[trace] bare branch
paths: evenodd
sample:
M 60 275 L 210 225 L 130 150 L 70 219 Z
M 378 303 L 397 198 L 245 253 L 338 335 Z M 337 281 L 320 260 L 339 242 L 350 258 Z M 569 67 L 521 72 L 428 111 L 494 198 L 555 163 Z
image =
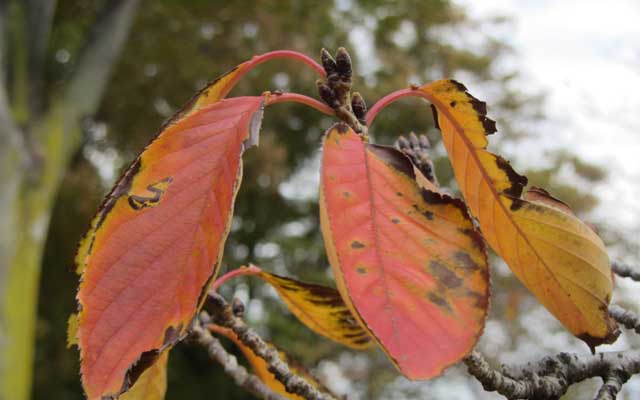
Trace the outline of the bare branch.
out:
M 274 392 L 268 387 L 256 376 L 248 372 L 242 365 L 238 364 L 236 357 L 228 353 L 221 344 L 205 327 L 209 322 L 210 318 L 206 312 L 202 312 L 200 317 L 194 324 L 189 339 L 206 348 L 210 357 L 221 365 L 224 369 L 225 373 L 231 377 L 237 385 L 245 389 L 257 397 L 262 399 L 271 400 L 285 400 L 285 398 Z
M 611 305 L 609 308 L 609 315 L 613 318 L 620 324 L 624 326 L 628 329 L 633 330 L 640 335 L 640 316 L 636 315 L 636 314 L 617 305 Z
M 139 0 L 113 0 L 105 2 L 105 7 L 99 15 L 93 27 L 88 40 L 80 54 L 75 71 L 70 78 L 64 102 L 68 117 L 75 120 L 85 116 L 93 114 L 96 110 L 110 74 L 123 47 L 126 38 L 131 27 Z
M 613 398 L 624 382 L 628 380 L 630 376 L 640 373 L 640 351 L 630 351 L 580 355 L 574 354 L 562 353 L 544 358 L 539 361 L 528 363 L 524 366 L 503 368 L 503 372 L 492 369 L 480 353 L 475 351 L 464 360 L 470 374 L 477 378 L 487 391 L 496 391 L 509 399 L 555 399 L 564 394 L 571 385 L 592 377 L 601 377 L 605 379 L 605 383 L 597 395 L 604 399 Z
M 623 385 L 630 377 L 623 371 L 612 371 L 606 378 L 602 386 L 596 395 L 595 400 L 615 400 Z
M 42 91 L 43 79 L 43 73 L 50 30 L 57 1 L 55 0 L 28 0 L 27 5 L 27 33 L 29 37 L 28 44 L 28 69 L 29 71 L 28 87 L 29 106 L 33 116 L 41 111 L 43 95 Z
M 633 268 L 629 265 L 623 264 L 615 261 L 612 265 L 612 271 L 616 274 L 621 277 L 626 277 L 631 279 L 635 281 L 640 281 L 640 272 L 637 268 Z
M 235 316 L 232 309 L 223 297 L 215 293 L 210 293 L 207 300 L 206 306 L 211 312 L 213 318 L 213 322 L 221 326 L 231 329 L 242 342 L 247 346 L 258 356 L 265 360 L 269 366 L 269 370 L 285 387 L 288 392 L 296 394 L 308 400 L 335 400 L 335 398 L 327 394 L 322 393 L 305 379 L 293 373 L 289 367 L 280 357 L 277 351 L 269 346 L 265 342 L 261 337 L 245 324 L 241 318 Z

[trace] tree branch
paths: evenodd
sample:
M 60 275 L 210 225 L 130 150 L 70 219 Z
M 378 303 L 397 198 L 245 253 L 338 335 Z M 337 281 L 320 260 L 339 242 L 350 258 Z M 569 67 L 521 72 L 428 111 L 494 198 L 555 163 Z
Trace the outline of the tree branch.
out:
M 238 364 L 236 357 L 228 353 L 221 344 L 205 327 L 210 321 L 210 317 L 206 312 L 202 312 L 192 328 L 189 338 L 207 349 L 209 356 L 223 367 L 225 372 L 232 378 L 237 385 L 245 389 L 257 397 L 262 399 L 271 400 L 285 400 L 285 398 L 274 392 L 268 387 L 256 376 L 248 372 L 243 366 Z
M 335 398 L 327 394 L 322 393 L 305 379 L 293 373 L 285 362 L 280 357 L 277 351 L 267 345 L 261 337 L 245 324 L 241 318 L 235 316 L 232 309 L 223 297 L 215 293 L 210 293 L 205 306 L 211 313 L 214 323 L 232 330 L 242 342 L 252 350 L 255 354 L 263 359 L 269 366 L 269 370 L 285 387 L 288 392 L 296 394 L 308 400 L 335 400 Z
M 63 102 L 66 116 L 74 121 L 85 116 L 93 114 L 97 108 L 110 74 L 123 47 L 126 38 L 131 27 L 139 0 L 112 0 L 106 2 L 93 27 L 88 40 L 80 54 L 75 71 L 70 78 Z
M 612 271 L 619 276 L 629 278 L 635 281 L 640 281 L 640 270 L 633 268 L 629 265 L 623 264 L 615 261 L 612 265 Z
M 470 374 L 477 378 L 487 391 L 496 391 L 509 399 L 555 399 L 563 395 L 572 384 L 594 377 L 601 377 L 606 380 L 595 399 L 603 399 L 614 398 L 622 385 L 630 376 L 640 373 L 640 351 L 630 351 L 580 355 L 575 354 L 563 353 L 543 358 L 539 361 L 528 363 L 524 366 L 503 368 L 503 372 L 492 369 L 480 353 L 475 351 L 464 360 Z
M 628 329 L 633 330 L 640 335 L 640 316 L 636 315 L 636 314 L 617 305 L 611 305 L 609 308 L 609 315 L 613 318 L 620 324 Z

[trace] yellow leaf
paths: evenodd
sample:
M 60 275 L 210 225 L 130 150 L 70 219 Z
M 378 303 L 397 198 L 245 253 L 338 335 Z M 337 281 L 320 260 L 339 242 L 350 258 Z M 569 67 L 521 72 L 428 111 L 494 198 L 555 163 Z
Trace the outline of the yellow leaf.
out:
M 120 396 L 120 400 L 161 400 L 165 398 L 165 396 L 167 385 L 166 373 L 168 358 L 168 351 L 161 354 L 156 362 L 151 367 L 144 371 L 129 391 Z
M 78 326 L 78 313 L 73 313 L 68 317 L 67 332 L 67 348 L 71 348 L 73 346 L 77 346 L 78 344 L 77 334 Z
M 229 272 L 215 282 L 212 288 L 214 291 L 228 280 L 238 276 L 247 275 L 253 275 L 258 276 L 273 287 L 290 310 L 300 321 L 313 331 L 334 341 L 355 349 L 364 349 L 373 345 L 372 339 L 364 328 L 355 318 L 337 290 L 331 287 L 299 281 L 294 279 L 266 272 L 253 264 L 238 268 Z
M 373 343 L 370 336 L 354 318 L 337 290 L 330 287 L 309 283 L 302 282 L 289 278 L 261 271 L 259 276 L 274 287 L 291 312 L 302 322 L 313 331 L 334 341 L 355 349 L 364 349 L 370 347 Z
M 494 122 L 486 117 L 486 105 L 469 94 L 463 84 L 450 80 L 440 80 L 413 91 L 432 102 L 437 124 L 442 131 L 443 141 L 452 163 L 456 179 L 468 206 L 479 222 L 483 235 L 492 247 L 505 261 L 516 275 L 549 311 L 572 333 L 583 340 L 592 348 L 603 343 L 611 343 L 617 336 L 616 324 L 607 313 L 613 287 L 608 256 L 602 241 L 593 230 L 574 215 L 568 206 L 541 189 L 533 188 L 521 196 L 528 179 L 515 172 L 506 159 L 486 151 L 487 135 L 496 131 Z

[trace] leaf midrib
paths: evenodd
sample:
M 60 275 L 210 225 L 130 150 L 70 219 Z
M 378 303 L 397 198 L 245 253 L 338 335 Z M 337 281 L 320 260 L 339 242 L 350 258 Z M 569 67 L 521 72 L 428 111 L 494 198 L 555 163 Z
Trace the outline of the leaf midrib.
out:
M 426 91 L 422 91 L 430 102 L 435 105 L 439 112 L 443 113 L 445 117 L 449 120 L 456 132 L 465 144 L 475 163 L 486 182 L 489 189 L 501 209 L 508 219 L 525 242 L 559 287 L 563 287 L 551 269 L 532 244 L 517 223 L 513 219 L 500 200 L 501 194 L 496 191 L 488 174 L 477 156 L 476 148 L 465 135 L 464 130 L 441 101 L 440 101 L 432 94 Z M 607 305 L 604 301 L 596 297 L 596 299 L 600 304 Z M 581 308 L 571 300 L 571 302 L 577 309 Z M 484 147 L 479 150 L 487 151 Z M 495 239 L 498 240 L 498 234 Z

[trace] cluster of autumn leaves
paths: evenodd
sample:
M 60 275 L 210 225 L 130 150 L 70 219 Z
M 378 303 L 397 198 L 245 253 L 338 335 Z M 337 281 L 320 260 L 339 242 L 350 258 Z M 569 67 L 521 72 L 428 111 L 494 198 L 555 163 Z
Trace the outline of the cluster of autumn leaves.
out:
M 396 148 L 372 144 L 366 134 L 341 121 L 325 134 L 322 150 L 320 201 L 322 231 L 338 290 L 281 277 L 250 267 L 234 274 L 255 274 L 273 286 L 296 316 L 317 333 L 359 350 L 377 343 L 403 375 L 415 380 L 432 378 L 470 353 L 482 332 L 489 304 L 489 272 L 486 243 L 507 263 L 517 277 L 568 330 L 592 347 L 615 340 L 618 329 L 607 313 L 613 286 L 607 251 L 597 234 L 573 214 L 568 206 L 538 187 L 523 192 L 528 180 L 514 171 L 507 160 L 486 150 L 488 135 L 495 132 L 495 123 L 486 117 L 486 106 L 456 81 L 442 80 L 392 93 L 375 104 L 361 121 L 369 127 L 382 109 L 397 99 L 409 96 L 425 98 L 431 106 L 464 201 L 444 193 L 427 171 Z M 80 312 L 71 321 L 70 336 L 80 349 L 83 387 L 90 400 L 126 393 L 148 366 L 164 364 L 169 349 L 188 334 L 189 328 L 217 275 L 241 179 L 243 151 L 257 142 L 264 107 L 289 100 L 304 103 L 332 116 L 340 113 L 323 103 L 298 94 L 265 92 L 260 96 L 225 98 L 238 80 L 256 65 L 277 57 L 297 58 L 326 77 L 325 69 L 306 56 L 291 51 L 275 51 L 243 63 L 203 89 L 161 129 L 160 133 L 139 155 L 105 199 L 80 246 L 76 260 L 81 281 L 77 297 Z M 214 333 L 233 337 L 232 333 L 213 327 Z

